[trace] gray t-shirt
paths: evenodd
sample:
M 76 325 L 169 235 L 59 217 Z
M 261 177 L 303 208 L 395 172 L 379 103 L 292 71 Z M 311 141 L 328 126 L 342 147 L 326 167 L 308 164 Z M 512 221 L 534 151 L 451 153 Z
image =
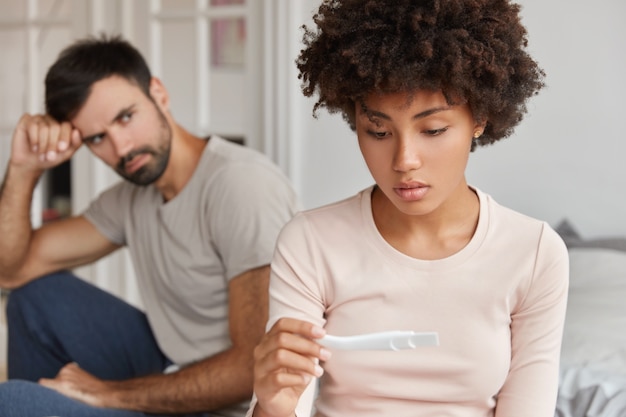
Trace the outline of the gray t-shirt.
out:
M 175 198 L 165 204 L 157 188 L 137 186 L 124 181 L 104 192 L 89 206 L 84 215 L 100 232 L 114 243 L 128 246 L 134 266 L 147 316 L 158 343 L 165 354 L 178 365 L 185 365 L 213 355 L 230 347 L 228 323 L 228 281 L 244 272 L 270 263 L 279 231 L 299 208 L 296 196 L 288 180 L 270 160 L 260 153 L 213 136 L 205 147 L 197 168 L 186 186 Z

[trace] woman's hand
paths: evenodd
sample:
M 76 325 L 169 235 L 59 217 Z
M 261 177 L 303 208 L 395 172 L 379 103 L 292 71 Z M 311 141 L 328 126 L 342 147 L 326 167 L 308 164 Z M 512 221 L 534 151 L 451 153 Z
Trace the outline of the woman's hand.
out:
M 317 364 L 320 360 L 324 361 L 330 358 L 330 352 L 318 344 L 313 340 L 325 336 L 325 330 L 308 322 L 287 318 L 283 318 L 276 322 L 269 332 L 264 336 L 254 352 L 255 363 L 254 370 L 254 390 L 258 402 L 255 409 L 254 416 L 293 417 L 300 397 L 309 383 L 315 377 L 320 377 L 323 373 L 323 369 Z

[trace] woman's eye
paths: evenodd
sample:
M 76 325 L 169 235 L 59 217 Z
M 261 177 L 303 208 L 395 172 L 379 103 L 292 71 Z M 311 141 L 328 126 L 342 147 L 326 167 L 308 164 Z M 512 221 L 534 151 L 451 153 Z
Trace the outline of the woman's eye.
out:
M 368 134 L 376 139 L 382 139 L 386 138 L 389 134 L 388 132 L 384 131 L 368 131 Z
M 124 123 L 126 123 L 130 121 L 132 117 L 132 113 L 128 112 L 126 113 L 125 113 L 120 117 L 120 121 Z
M 437 136 L 442 134 L 446 132 L 448 128 L 446 126 L 445 128 L 435 129 L 429 129 L 424 131 L 425 134 L 429 136 Z

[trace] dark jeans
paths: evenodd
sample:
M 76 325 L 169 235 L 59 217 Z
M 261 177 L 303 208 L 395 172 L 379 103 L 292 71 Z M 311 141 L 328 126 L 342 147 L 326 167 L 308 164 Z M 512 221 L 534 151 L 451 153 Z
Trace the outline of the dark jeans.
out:
M 59 272 L 35 280 L 9 294 L 7 306 L 8 338 L 8 382 L 0 384 L 0 417 L 42 417 L 49 416 L 72 417 L 142 417 L 148 414 L 92 407 L 59 394 L 36 383 L 41 378 L 53 378 L 64 365 L 74 361 L 84 370 L 102 379 L 111 380 L 121 380 L 162 372 L 171 363 L 158 347 L 144 313 L 118 298 L 76 277 L 68 272 Z

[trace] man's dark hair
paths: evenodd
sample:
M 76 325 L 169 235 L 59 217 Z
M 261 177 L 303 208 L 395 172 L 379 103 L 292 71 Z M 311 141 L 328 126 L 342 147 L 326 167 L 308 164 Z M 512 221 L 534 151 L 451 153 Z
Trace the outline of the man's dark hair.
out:
M 526 101 L 543 87 L 543 72 L 525 50 L 527 45 L 527 33 L 520 20 L 520 7 L 507 0 L 325 0 L 313 18 L 318 30 L 311 30 L 304 26 L 304 47 L 297 60 L 303 92 L 306 96 L 319 95 L 313 114 L 322 106 L 332 113 L 341 112 L 351 128 L 355 130 L 355 104 L 371 93 L 415 92 L 419 90 L 442 91 L 450 104 L 468 103 L 476 121 L 488 121 L 484 133 L 478 140 L 479 145 L 489 144 L 510 135 L 526 113 Z
M 120 76 L 135 84 L 150 98 L 149 89 L 151 77 L 151 73 L 147 64 L 138 50 L 119 36 L 110 36 L 102 35 L 98 38 L 90 37 L 77 41 L 63 50 L 55 62 L 48 71 L 45 81 L 45 100 L 46 112 L 58 121 L 67 121 L 74 117 L 87 99 L 94 83 L 110 76 Z

